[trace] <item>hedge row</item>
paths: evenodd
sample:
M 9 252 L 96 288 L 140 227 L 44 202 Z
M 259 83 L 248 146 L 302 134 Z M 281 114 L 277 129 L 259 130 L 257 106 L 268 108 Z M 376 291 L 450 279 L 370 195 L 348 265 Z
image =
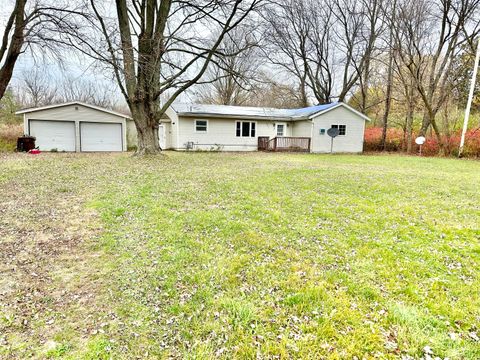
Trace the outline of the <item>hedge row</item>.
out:
M 443 149 L 440 148 L 438 140 L 435 136 L 428 136 L 426 141 L 422 148 L 422 153 L 427 156 L 435 156 L 439 155 L 448 156 L 457 156 L 461 137 L 461 132 L 459 131 L 449 136 L 443 136 L 442 141 L 444 145 Z M 403 129 L 392 128 L 387 130 L 386 151 L 393 152 L 397 152 L 406 151 L 406 137 Z M 468 157 L 480 158 L 480 128 L 467 131 L 463 156 Z M 366 128 L 365 135 L 364 151 L 382 151 L 381 141 L 382 133 L 382 128 L 378 127 Z M 413 142 L 417 135 L 415 133 L 412 138 L 412 153 L 419 153 L 419 147 Z

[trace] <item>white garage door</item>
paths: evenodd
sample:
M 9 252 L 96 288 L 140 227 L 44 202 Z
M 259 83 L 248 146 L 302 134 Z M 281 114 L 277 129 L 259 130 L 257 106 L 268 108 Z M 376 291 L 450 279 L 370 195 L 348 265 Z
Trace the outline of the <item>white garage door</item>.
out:
M 30 120 L 29 123 L 30 135 L 36 137 L 36 146 L 38 146 L 40 150 L 49 151 L 56 149 L 58 151 L 75 151 L 75 122 L 61 121 L 37 120 Z
M 116 123 L 97 123 L 81 122 L 80 125 L 81 147 L 81 151 L 91 151 L 95 152 L 106 151 L 122 151 L 122 124 Z

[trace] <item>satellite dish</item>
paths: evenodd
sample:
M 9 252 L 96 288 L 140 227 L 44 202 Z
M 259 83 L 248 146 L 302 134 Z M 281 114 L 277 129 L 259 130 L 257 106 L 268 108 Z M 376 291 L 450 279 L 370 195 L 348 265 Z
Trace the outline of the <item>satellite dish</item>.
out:
M 331 137 L 334 138 L 338 136 L 339 134 L 339 129 L 337 128 L 330 128 L 327 130 L 327 134 Z
M 418 145 L 423 145 L 425 143 L 426 139 L 425 137 L 421 136 L 419 138 L 418 136 L 415 140 L 415 143 Z
M 333 142 L 334 138 L 338 136 L 339 134 L 339 129 L 337 128 L 332 128 L 334 127 L 327 129 L 327 133 L 331 138 L 331 149 L 330 153 L 333 153 Z

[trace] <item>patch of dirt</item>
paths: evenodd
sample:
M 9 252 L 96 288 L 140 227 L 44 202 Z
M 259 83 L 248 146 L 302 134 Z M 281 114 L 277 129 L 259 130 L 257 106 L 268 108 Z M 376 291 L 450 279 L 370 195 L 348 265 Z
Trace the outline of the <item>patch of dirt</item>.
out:
M 38 349 L 52 341 L 52 336 L 62 330 L 62 322 L 77 316 L 79 321 L 75 323 L 73 331 L 87 334 L 97 321 L 98 305 L 102 302 L 95 301 L 100 285 L 92 265 L 98 255 L 92 248 L 92 241 L 100 230 L 95 212 L 84 207 L 85 203 L 91 199 L 96 189 L 91 187 L 95 177 L 95 164 L 83 167 L 71 166 L 76 160 L 74 154 L 66 157 L 47 155 L 36 158 L 21 154 L 0 157 L 0 166 L 13 174 L 0 184 L 0 356 L 5 353 L 10 356 L 21 358 L 32 355 L 39 356 Z M 17 159 L 20 163 L 27 160 L 27 168 L 14 169 Z M 61 174 L 61 179 L 57 179 L 57 174 Z M 23 173 L 28 169 L 28 176 Z

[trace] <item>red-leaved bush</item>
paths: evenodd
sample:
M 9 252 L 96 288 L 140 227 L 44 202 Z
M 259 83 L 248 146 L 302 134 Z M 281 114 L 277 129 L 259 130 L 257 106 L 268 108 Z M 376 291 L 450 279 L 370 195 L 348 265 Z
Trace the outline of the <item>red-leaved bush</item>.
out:
M 441 149 L 438 140 L 435 136 L 427 136 L 426 142 L 422 147 L 422 154 L 429 156 L 435 156 L 439 155 L 448 156 L 457 156 L 460 142 L 461 134 L 460 131 L 449 136 L 445 135 L 442 137 L 443 149 Z M 386 151 L 393 152 L 406 150 L 406 137 L 402 129 L 391 128 L 387 130 L 386 145 Z M 480 157 L 480 129 L 467 130 L 463 155 L 466 157 Z M 381 141 L 382 135 L 382 128 L 378 127 L 374 127 L 365 129 L 365 134 L 364 151 L 382 151 Z M 417 134 L 413 134 L 412 139 L 412 153 L 419 153 L 419 146 L 414 143 Z

